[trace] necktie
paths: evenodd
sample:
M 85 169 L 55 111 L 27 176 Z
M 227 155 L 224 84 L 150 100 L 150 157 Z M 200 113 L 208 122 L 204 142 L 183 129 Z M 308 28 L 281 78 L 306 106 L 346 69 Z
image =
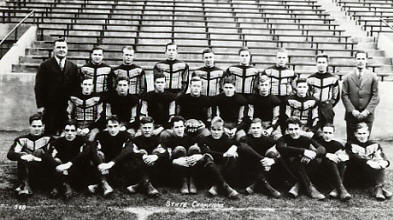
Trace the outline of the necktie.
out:
M 59 61 L 59 65 L 62 72 L 64 70 L 64 66 L 65 64 L 64 59 L 60 59 Z

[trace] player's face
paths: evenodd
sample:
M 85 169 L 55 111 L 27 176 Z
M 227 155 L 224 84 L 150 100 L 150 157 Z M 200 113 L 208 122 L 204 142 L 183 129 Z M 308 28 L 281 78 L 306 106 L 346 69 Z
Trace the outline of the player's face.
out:
M 153 133 L 154 126 L 153 123 L 145 123 L 147 124 L 142 124 L 141 127 L 141 131 L 143 136 L 146 137 L 151 137 Z
M 219 125 L 212 125 L 210 130 L 211 132 L 211 136 L 212 134 L 213 139 L 220 139 L 222 136 L 224 132 L 224 129 L 222 125 L 221 124 Z
M 323 133 L 322 136 L 324 140 L 328 142 L 332 140 L 333 140 L 334 134 L 334 128 L 332 127 L 323 127 L 322 132 Z
M 36 120 L 32 121 L 32 122 L 29 127 L 30 133 L 31 135 L 35 136 L 39 136 L 43 133 L 44 129 L 44 125 L 42 121 L 40 120 Z
M 202 82 L 200 81 L 193 81 L 195 82 L 191 82 L 190 89 L 191 94 L 194 96 L 199 96 L 201 93 L 202 86 Z
M 183 121 L 176 121 L 178 122 L 174 122 L 173 126 L 172 130 L 173 129 L 175 135 L 179 137 L 183 137 L 184 135 L 185 128 L 184 123 Z
M 83 81 L 81 85 L 82 91 L 82 93 L 85 95 L 90 95 L 92 93 L 93 89 L 93 79 L 87 79 L 83 80 Z
M 270 82 L 268 81 L 263 81 L 265 82 L 260 82 L 259 85 L 259 91 L 262 96 L 266 96 L 269 95 L 270 91 Z
M 227 83 L 223 85 L 223 89 L 225 96 L 230 97 L 234 96 L 235 92 L 235 87 L 234 85 L 230 83 Z
M 108 121 L 107 123 L 107 127 L 108 131 L 111 136 L 116 136 L 120 131 L 120 125 L 118 121 Z
M 281 53 L 277 53 L 276 58 L 276 65 L 278 66 L 285 67 L 288 61 L 288 54 L 284 52 L 279 52 Z
M 250 127 L 250 131 L 251 135 L 255 138 L 260 138 L 262 135 L 263 131 L 261 123 L 257 122 L 259 123 L 252 123 Z
M 177 45 L 168 45 L 166 51 L 166 53 L 167 59 L 172 60 L 176 59 L 177 57 L 178 52 L 177 49 Z
M 65 139 L 68 141 L 73 141 L 76 137 L 77 133 L 77 129 L 76 129 L 75 125 L 66 125 L 64 131 L 65 135 Z
M 56 42 L 54 48 L 54 54 L 57 58 L 61 59 L 65 57 L 66 57 L 68 50 L 67 43 L 65 42 Z
M 301 97 L 306 97 L 308 90 L 308 86 L 306 82 L 300 82 L 302 83 L 298 83 L 296 87 L 297 90 L 297 94 Z
M 355 133 L 355 136 L 358 141 L 362 143 L 364 143 L 368 141 L 369 133 L 368 128 L 365 127 L 365 128 L 358 129 Z
M 240 57 L 240 64 L 243 65 L 249 65 L 250 63 L 251 56 L 249 51 L 241 51 L 239 55 Z
M 364 53 L 358 53 L 356 56 L 356 62 L 357 68 L 362 69 L 366 68 L 367 64 L 367 55 Z
M 300 126 L 297 124 L 288 124 L 288 126 L 287 131 L 289 135 L 290 135 L 292 139 L 298 139 L 300 136 Z
M 91 56 L 91 60 L 93 64 L 101 64 L 103 60 L 103 50 L 94 50 L 93 52 L 92 50 Z
M 323 73 L 327 72 L 328 62 L 326 57 L 321 57 L 317 59 L 316 64 L 318 72 Z
M 214 53 L 206 53 L 204 54 L 203 55 L 203 59 L 205 66 L 209 67 L 213 67 L 214 65 L 215 60 Z
M 123 64 L 129 65 L 132 64 L 134 57 L 134 50 L 132 50 L 124 49 L 123 52 Z
M 166 83 L 166 82 L 165 78 L 157 78 L 156 80 L 155 78 L 155 82 L 154 85 L 156 90 L 160 92 L 164 92 L 165 87 Z
M 127 95 L 129 87 L 129 85 L 127 81 L 126 80 L 123 80 L 119 81 L 117 85 L 116 90 L 118 94 L 119 95 L 123 96 Z

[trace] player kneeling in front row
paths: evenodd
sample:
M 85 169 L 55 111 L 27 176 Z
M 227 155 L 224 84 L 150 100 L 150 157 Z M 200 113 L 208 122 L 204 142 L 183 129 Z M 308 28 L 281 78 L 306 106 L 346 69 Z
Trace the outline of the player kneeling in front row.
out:
M 29 130 L 29 134 L 21 136 L 16 138 L 7 155 L 7 158 L 13 161 L 17 161 L 17 173 L 20 184 L 16 189 L 19 197 L 24 197 L 32 195 L 31 183 L 34 182 L 34 183 L 45 178 L 49 177 L 48 169 L 44 160 L 43 159 L 45 154 L 48 150 L 50 142 L 52 141 L 51 137 L 43 135 L 44 129 L 45 127 L 43 123 L 42 116 L 39 114 L 35 114 L 30 117 L 29 120 L 30 125 Z
M 91 147 L 91 159 L 97 168 L 95 170 L 101 184 L 88 185 L 88 190 L 92 193 L 96 192 L 99 186 L 101 186 L 104 196 L 107 196 L 113 192 L 113 188 L 109 184 L 107 180 L 108 179 L 113 182 L 119 178 L 126 178 L 126 182 L 130 177 L 127 171 L 127 166 L 126 159 L 130 159 L 132 151 L 132 146 L 130 143 L 130 134 L 126 131 L 120 131 L 120 124 L 119 119 L 115 116 L 109 116 L 107 122 L 107 131 L 103 131 L 98 134 L 95 141 Z
M 223 189 L 229 198 L 234 199 L 238 199 L 238 193 L 227 184 L 214 162 L 212 156 L 206 152 L 202 152 L 195 139 L 185 134 L 184 118 L 177 116 L 172 118 L 171 122 L 174 135 L 170 139 L 167 144 L 168 150 L 172 152 L 172 156 L 171 160 L 172 166 L 172 170 L 176 176 L 177 180 L 180 180 L 182 186 L 180 190 L 181 194 L 196 194 L 197 190 L 194 181 L 198 174 L 209 177 L 204 179 L 211 180 L 211 183 Z
M 64 198 L 68 199 L 72 196 L 73 192 L 70 184 L 75 183 L 72 185 L 82 188 L 82 189 L 86 187 L 87 177 L 89 162 L 89 152 L 84 138 L 80 136 L 77 136 L 77 124 L 73 119 L 66 122 L 64 130 L 64 136 L 54 141 L 49 152 L 48 157 L 51 173 L 54 180 L 54 185 L 50 195 L 56 198 L 61 190 L 64 194 Z
M 325 157 L 324 157 L 322 162 L 323 168 L 327 169 L 327 173 L 333 181 L 332 186 L 333 184 L 334 188 L 329 194 L 332 198 L 338 198 L 343 201 L 349 200 L 352 197 L 347 191 L 343 184 L 345 171 L 346 171 L 347 161 L 349 160 L 349 156 L 345 151 L 345 147 L 339 142 L 333 139 L 334 137 L 335 128 L 333 124 L 327 124 L 322 127 L 322 137 L 317 138 L 318 143 L 325 147 L 326 151 Z
M 140 121 L 140 129 L 142 135 L 137 137 L 133 139 L 133 152 L 135 157 L 137 161 L 137 168 L 140 173 L 141 171 L 142 178 L 137 184 L 127 187 L 128 192 L 135 193 L 140 190 L 144 191 L 150 196 L 155 196 L 159 195 L 159 191 L 152 185 L 152 180 L 158 180 L 161 176 L 165 178 L 167 176 L 169 168 L 169 155 L 168 151 L 161 146 L 159 142 L 159 136 L 154 134 L 154 121 L 152 117 L 146 116 L 148 117 L 142 117 Z
M 301 122 L 298 118 L 294 117 L 290 117 L 287 121 L 287 134 L 283 135 L 277 142 L 277 149 L 285 162 L 288 164 L 294 174 L 296 175 L 300 182 L 297 183 L 290 189 L 289 194 L 294 197 L 297 197 L 299 195 L 300 183 L 309 197 L 321 200 L 325 199 L 325 196 L 318 191 L 312 184 L 309 176 L 311 171 L 316 170 L 320 163 L 320 157 L 325 154 L 325 149 L 317 143 L 311 139 L 306 136 L 301 135 Z
M 393 194 L 384 188 L 384 184 L 385 168 L 389 166 L 390 164 L 382 150 L 381 145 L 368 139 L 370 134 L 369 129 L 366 123 L 359 123 L 356 128 L 355 133 L 355 141 L 346 144 L 346 149 L 350 157 L 350 165 L 355 167 L 360 170 L 359 174 L 363 174 L 361 179 L 366 181 L 372 185 L 372 195 L 378 200 L 382 201 L 386 199 L 390 199 Z

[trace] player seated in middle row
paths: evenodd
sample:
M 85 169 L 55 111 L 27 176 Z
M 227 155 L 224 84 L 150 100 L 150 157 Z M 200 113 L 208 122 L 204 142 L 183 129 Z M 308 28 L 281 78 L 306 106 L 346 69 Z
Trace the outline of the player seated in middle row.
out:
M 139 101 L 137 95 L 133 95 L 129 94 L 129 79 L 126 77 L 121 76 L 121 77 L 116 78 L 115 87 L 115 92 L 109 95 L 108 101 L 109 105 L 107 105 L 106 114 L 108 116 L 112 115 L 116 115 L 120 121 L 121 125 L 121 130 L 127 130 L 133 137 L 135 134 L 136 126 L 137 108 Z
M 289 96 L 286 105 L 286 117 L 288 118 L 292 117 L 296 117 L 300 119 L 301 123 L 301 134 L 310 138 L 312 138 L 318 130 L 318 104 L 315 98 L 308 95 L 308 86 L 307 82 L 305 78 L 299 78 L 296 82 L 296 94 Z
M 259 81 L 257 94 L 251 95 L 249 98 L 250 109 L 249 115 L 253 118 L 259 118 L 262 120 L 263 132 L 265 136 L 270 136 L 276 140 L 282 135 L 278 128 L 279 127 L 280 107 L 281 103 L 280 99 L 276 96 L 270 93 L 271 86 L 271 82 L 269 76 L 263 75 L 258 78 Z
M 143 118 L 143 116 L 149 116 L 153 118 L 155 127 L 153 131 L 154 135 L 160 134 L 164 129 L 170 129 L 169 122 L 170 118 L 174 116 L 176 112 L 175 100 L 176 94 L 174 93 L 168 92 L 165 88 L 166 83 L 165 79 L 165 75 L 162 73 L 154 73 L 154 90 L 146 93 L 142 95 L 141 100 L 141 107 L 140 114 Z
M 76 120 L 78 129 L 78 135 L 85 136 L 87 135 L 89 141 L 93 141 L 96 135 L 105 125 L 105 105 L 103 97 L 99 95 L 93 94 L 93 78 L 87 77 L 82 80 L 81 87 L 81 93 L 78 95 L 70 97 L 68 103 L 67 111 L 68 115 L 68 119 Z
M 222 81 L 223 89 L 223 93 L 213 97 L 211 101 L 214 106 L 217 116 L 221 117 L 227 124 L 232 124 L 236 125 L 236 140 L 238 140 L 242 137 L 246 135 L 245 129 L 247 126 L 245 121 L 243 121 L 244 118 L 248 118 L 246 110 L 247 103 L 247 99 L 243 96 L 235 92 L 236 88 L 235 87 L 235 83 L 234 79 L 230 78 L 224 78 Z
M 169 141 L 167 145 L 168 151 L 172 153 L 171 162 L 172 170 L 175 175 L 176 180 L 178 180 L 181 185 L 180 193 L 185 194 L 195 194 L 197 191 L 194 180 L 199 177 L 209 177 L 204 179 L 210 180 L 210 184 L 217 186 L 224 191 L 229 198 L 234 199 L 238 199 L 238 193 L 227 184 L 222 175 L 215 164 L 211 155 L 201 149 L 198 145 L 196 139 L 185 134 L 184 119 L 180 116 L 174 116 L 171 121 L 172 127 L 174 134 Z
M 177 115 L 182 116 L 186 120 L 191 122 L 185 122 L 188 124 L 192 124 L 192 127 L 196 127 L 197 131 L 197 136 L 205 136 L 209 135 L 209 131 L 205 128 L 211 122 L 211 103 L 208 97 L 201 94 L 202 84 L 202 80 L 196 76 L 191 79 L 190 84 L 190 94 L 182 94 L 176 98 L 175 102 L 177 110 L 176 108 Z M 195 123 L 196 119 L 199 123 Z

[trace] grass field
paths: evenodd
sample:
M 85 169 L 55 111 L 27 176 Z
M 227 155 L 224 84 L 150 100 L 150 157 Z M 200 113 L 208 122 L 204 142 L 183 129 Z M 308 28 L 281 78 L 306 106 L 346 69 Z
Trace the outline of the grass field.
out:
M 18 133 L 10 133 L 0 132 L 0 219 L 152 219 L 156 220 L 179 219 L 198 219 L 202 220 L 211 219 L 217 220 L 250 219 L 357 219 L 393 219 L 393 201 L 378 202 L 370 197 L 365 189 L 353 189 L 349 190 L 353 197 L 351 201 L 344 203 L 336 200 L 328 199 L 324 201 L 316 201 L 304 196 L 293 200 L 287 197 L 276 199 L 272 199 L 260 194 L 249 196 L 242 195 L 239 201 L 231 201 L 221 197 L 211 198 L 206 196 L 206 190 L 201 190 L 197 195 L 187 196 L 180 195 L 176 189 L 160 188 L 162 195 L 155 199 L 148 198 L 141 194 L 129 195 L 122 189 L 116 191 L 111 197 L 106 199 L 99 196 L 90 196 L 82 194 L 78 194 L 69 201 L 64 201 L 60 199 L 51 199 L 45 193 L 37 192 L 28 201 L 18 201 L 12 189 L 15 178 L 12 174 L 13 164 L 6 160 L 5 155 L 13 139 Z M 388 169 L 386 179 L 387 187 L 392 189 L 393 171 Z M 392 158 L 391 150 L 393 143 L 386 143 L 388 158 Z

